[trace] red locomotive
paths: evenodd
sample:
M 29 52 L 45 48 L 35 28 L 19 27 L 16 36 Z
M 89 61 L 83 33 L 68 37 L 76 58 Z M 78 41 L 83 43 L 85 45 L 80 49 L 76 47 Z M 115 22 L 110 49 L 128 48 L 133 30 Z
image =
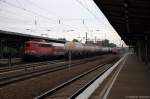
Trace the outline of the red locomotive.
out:
M 60 43 L 50 43 L 46 42 L 32 41 L 27 41 L 26 43 L 25 41 L 24 54 L 24 59 L 37 58 L 42 58 L 40 57 L 45 58 L 43 57 L 47 58 L 45 57 L 57 56 L 64 55 L 64 44 Z

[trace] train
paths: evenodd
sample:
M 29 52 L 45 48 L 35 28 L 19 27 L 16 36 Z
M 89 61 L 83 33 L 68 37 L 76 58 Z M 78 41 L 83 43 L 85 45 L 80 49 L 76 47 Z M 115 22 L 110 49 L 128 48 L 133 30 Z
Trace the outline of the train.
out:
M 71 53 L 71 57 L 80 57 L 78 58 L 83 57 L 88 57 L 88 56 L 104 54 L 109 53 L 117 53 L 117 51 L 113 49 L 108 47 L 104 47 L 93 45 L 85 44 L 77 42 L 73 42 L 59 43 L 53 42 L 37 41 L 26 41 L 25 44 L 24 48 L 24 52 L 23 59 L 27 59 L 44 58 L 53 58 L 63 56 L 67 58 L 69 54 L 70 53 Z

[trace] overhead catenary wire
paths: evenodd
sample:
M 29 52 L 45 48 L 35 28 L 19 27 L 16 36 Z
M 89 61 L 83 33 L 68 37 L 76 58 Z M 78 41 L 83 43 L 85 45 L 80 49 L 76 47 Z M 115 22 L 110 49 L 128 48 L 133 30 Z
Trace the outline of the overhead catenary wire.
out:
M 58 20 L 50 18 L 37 13 L 27 9 L 23 7 L 18 6 L 3 0 L 0 0 L 2 2 L 9 5 L 22 10 L 36 15 L 37 16 L 41 17 L 48 20 L 55 21 L 56 22 Z M 69 25 L 63 24 L 64 25 L 65 25 L 71 28 L 75 28 L 76 27 L 73 27 Z M 60 20 L 59 18 L 58 21 Z M 78 28 L 76 28 L 76 29 L 77 29 Z
M 63 18 L 60 16 L 56 14 L 55 13 L 48 10 L 38 5 L 30 0 L 27 0 L 25 1 L 30 3 L 28 4 L 35 6 L 37 8 L 41 9 L 43 11 L 47 12 L 47 14 L 50 14 L 51 12 L 51 15 L 55 15 L 55 18 L 57 15 L 57 19 L 63 20 L 68 21 L 66 20 L 71 21 L 78 21 L 76 20 L 80 21 L 84 18 Z
M 0 0 L 1 1 L 6 4 L 30 13 L 32 14 L 35 16 L 35 15 L 43 18 L 43 19 L 50 20 L 50 21 L 55 21 L 55 22 L 58 21 L 59 19 L 56 20 L 57 19 L 49 18 L 50 17 L 45 16 L 35 12 L 36 12 L 32 11 L 23 7 L 21 3 L 20 6 L 15 5 L 9 2 L 8 2 L 6 0 L 4 1 L 4 0 Z M 79 29 L 79 28 L 75 28 L 75 27 L 69 25 L 66 25 L 67 24 L 61 23 L 61 25 L 64 25 L 70 27 L 70 28 Z M 70 20 L 80 20 L 80 19 L 68 19 L 70 21 Z M 62 21 L 62 20 L 67 20 L 67 19 L 63 19 L 61 20 Z M 88 9 L 89 11 L 91 11 Z M 18 1 L 18 0 L 17 1 Z M 20 6 L 21 6 L 21 7 Z M 44 9 L 43 10 L 44 10 Z
M 15 22 L 15 24 L 19 23 L 20 25 L 20 23 L 25 24 L 29 24 L 27 25 L 31 24 L 32 19 L 28 20 L 30 19 L 26 20 L 24 18 L 23 19 L 21 15 L 17 16 L 19 15 L 15 12 L 7 9 L 4 9 L 0 8 L 1 12 L 0 13 L 6 14 L 8 15 L 2 15 L 0 16 L 2 21 L 5 22 L 3 21 L 9 21 L 9 23 L 14 22 Z M 23 16 L 24 16 L 24 15 L 23 14 Z M 33 16 L 33 15 L 32 14 L 32 16 Z M 6 19 L 7 20 L 5 20 L 5 19 Z M 32 21 L 32 23 L 33 23 L 33 22 Z
M 53 19 L 46 16 L 44 16 L 40 14 L 27 9 L 26 8 L 15 5 L 4 0 L 0 0 L 1 2 L 6 4 L 10 6 L 12 6 L 16 8 L 20 9 L 26 12 L 28 12 L 32 14 L 43 18 L 47 20 L 53 21 L 57 22 L 56 21 L 60 19 L 55 20 L 57 19 Z M 78 29 L 80 28 L 74 27 L 66 24 L 62 24 L 71 28 Z
M 76 3 L 78 3 L 92 15 L 94 16 L 97 21 L 98 19 L 98 23 L 100 21 L 105 27 L 106 29 L 107 27 L 108 31 L 111 31 L 111 34 L 113 30 L 114 32 L 112 33 L 116 33 L 118 37 L 119 37 L 119 36 L 116 31 L 110 24 L 108 20 L 106 19 L 109 24 L 104 23 L 106 22 L 101 21 L 101 19 L 96 15 L 95 14 L 95 13 L 90 10 L 91 9 L 87 7 L 89 6 L 83 4 L 80 0 L 74 0 L 78 2 Z M 94 2 L 94 4 L 95 4 L 95 3 Z M 104 15 L 104 17 L 105 17 L 105 16 Z M 105 32 L 106 32 L 106 31 L 105 30 Z
M 96 6 L 94 6 L 96 10 L 98 10 L 100 12 L 101 12 L 100 9 L 98 9 L 98 6 L 94 3 L 92 3 Z M 111 25 L 110 25 L 112 30 L 116 32 L 117 33 L 113 26 Z M 109 24 L 111 23 L 106 19 Z M 104 16 L 105 18 L 105 15 Z
M 15 1 L 23 8 L 24 8 L 22 4 L 17 0 Z
M 26 12 L 28 12 L 34 15 L 36 15 L 43 18 L 53 21 L 57 21 L 53 19 L 42 15 L 38 13 L 34 12 L 23 7 L 18 6 L 3 0 L 0 0 L 2 2 L 6 4 L 14 7 L 22 10 Z
M 60 16 L 57 16 L 58 18 L 57 19 L 55 18 L 56 19 L 50 18 L 35 12 L 27 9 L 24 7 L 23 6 L 18 0 L 16 0 L 20 6 L 15 5 L 4 0 L 0 0 L 1 1 L 4 3 L 14 7 L 22 10 L 30 13 L 35 16 L 34 14 L 36 14 L 36 16 L 38 16 L 48 20 L 55 21 L 60 20 L 58 19 L 63 20 L 67 21 L 66 20 L 70 21 L 74 20 L 77 21 L 77 20 L 81 21 L 83 18 L 71 18 L 63 19 L 65 18 L 60 18 Z M 42 9 L 44 12 L 44 8 L 43 8 L 39 6 L 34 4 L 36 6 L 40 9 Z M 50 12 L 46 14 L 52 13 Z M 47 10 L 46 10 L 47 12 L 49 11 Z M 32 3 L 33 3 L 33 2 L 32 1 Z M 56 17 L 56 16 L 55 16 L 55 17 Z
M 106 25 L 104 26 L 108 28 L 109 29 L 113 29 L 111 28 L 103 22 L 101 20 L 98 16 L 94 15 L 96 14 L 92 12 L 88 7 L 89 6 L 84 5 L 80 0 L 74 0 L 78 3 L 85 9 L 92 15 L 96 18 L 95 19 L 103 23 L 103 25 Z
M 46 9 L 38 5 L 30 0 L 26 0 L 26 2 L 29 2 L 27 3 L 45 12 L 47 12 L 47 14 L 55 15 L 55 18 L 57 15 L 57 19 L 61 18 L 61 17 Z

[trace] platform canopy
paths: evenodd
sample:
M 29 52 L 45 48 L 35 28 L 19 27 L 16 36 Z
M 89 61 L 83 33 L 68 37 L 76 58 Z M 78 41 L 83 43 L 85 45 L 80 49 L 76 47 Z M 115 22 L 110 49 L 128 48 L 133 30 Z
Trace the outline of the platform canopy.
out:
M 29 40 L 44 40 L 50 42 L 65 43 L 66 41 L 65 40 L 57 39 L 46 37 L 32 35 L 15 32 L 12 32 L 8 31 L 0 30 L 0 42 L 2 40 L 6 40 L 11 42 L 16 41 L 14 42 L 22 43 Z
M 148 37 L 150 30 L 150 0 L 94 0 L 94 1 L 98 6 L 107 18 L 111 24 L 119 34 L 124 41 L 129 45 L 135 45 L 137 41 L 138 40 L 147 38 L 146 37 L 146 36 Z

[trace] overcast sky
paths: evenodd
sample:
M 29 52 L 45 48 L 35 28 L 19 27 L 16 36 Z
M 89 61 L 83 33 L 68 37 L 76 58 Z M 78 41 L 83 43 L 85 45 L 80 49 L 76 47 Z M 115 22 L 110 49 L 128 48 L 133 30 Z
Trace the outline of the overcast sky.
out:
M 106 38 L 110 40 L 110 42 L 116 43 L 118 46 L 120 43 L 120 38 L 116 32 L 109 23 L 105 17 L 100 10 L 93 1 L 94 0 L 0 0 L 0 29 L 2 30 L 6 30 L 28 34 L 37 35 L 46 35 L 52 38 L 66 38 L 67 40 L 71 40 L 75 38 L 84 41 L 86 40 L 82 38 L 84 38 L 87 31 L 88 34 L 88 38 L 93 40 L 96 36 L 96 38 L 101 40 Z

